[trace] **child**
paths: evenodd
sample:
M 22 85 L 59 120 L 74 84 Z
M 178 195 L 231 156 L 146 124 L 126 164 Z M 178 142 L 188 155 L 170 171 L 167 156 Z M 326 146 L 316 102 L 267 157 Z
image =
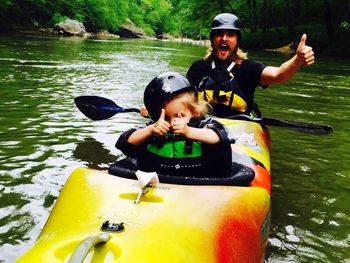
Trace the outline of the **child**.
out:
M 144 93 L 144 103 L 152 122 L 145 127 L 138 129 L 132 129 L 123 133 L 116 143 L 116 147 L 129 157 L 137 157 L 139 161 L 139 169 L 148 172 L 155 171 L 162 174 L 187 177 L 229 177 L 232 162 L 230 141 L 223 125 L 211 118 L 205 117 L 210 107 L 207 102 L 198 100 L 198 95 L 196 87 L 192 86 L 186 77 L 176 72 L 166 72 L 153 79 L 147 86 Z

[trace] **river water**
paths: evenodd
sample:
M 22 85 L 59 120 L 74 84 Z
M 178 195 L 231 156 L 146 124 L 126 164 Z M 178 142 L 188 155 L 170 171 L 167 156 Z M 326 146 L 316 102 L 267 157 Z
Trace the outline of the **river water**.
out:
M 73 103 L 74 97 L 82 95 L 98 95 L 112 99 L 122 107 L 138 107 L 142 104 L 143 90 L 149 81 L 158 74 L 170 70 L 185 73 L 191 62 L 202 57 L 207 50 L 204 46 L 156 41 L 128 40 L 85 40 L 78 38 L 59 38 L 24 36 L 0 36 L 0 207 L 0 262 L 12 262 L 32 245 L 44 224 L 63 185 L 70 174 L 76 167 L 85 166 L 104 170 L 114 161 L 122 156 L 114 145 L 120 133 L 145 121 L 138 114 L 132 113 L 119 114 L 105 121 L 92 121 L 83 116 Z M 304 68 L 286 84 L 272 86 L 265 90 L 257 89 L 256 97 L 264 116 L 290 120 L 327 124 L 333 126 L 335 130 L 331 135 L 316 135 L 303 133 L 287 128 L 271 127 L 272 145 L 272 224 L 265 262 L 350 262 L 350 164 L 349 160 L 350 138 L 350 59 L 316 58 L 316 64 Z M 251 52 L 249 57 L 270 65 L 278 65 L 287 59 L 289 55 L 267 52 Z

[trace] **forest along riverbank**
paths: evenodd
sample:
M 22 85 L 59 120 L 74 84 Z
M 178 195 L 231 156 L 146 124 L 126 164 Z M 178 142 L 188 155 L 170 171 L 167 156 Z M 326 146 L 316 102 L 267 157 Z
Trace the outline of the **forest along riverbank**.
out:
M 39 28 L 52 27 L 65 21 L 75 19 L 77 24 L 82 23 L 88 32 L 103 32 L 104 37 L 130 37 L 128 27 L 133 27 L 141 38 L 163 38 L 169 35 L 191 39 L 204 39 L 208 38 L 212 19 L 220 13 L 233 12 L 238 16 L 241 22 L 242 39 L 243 39 L 241 48 L 248 50 L 276 49 L 287 45 L 292 42 L 298 44 L 302 33 L 308 34 L 308 44 L 312 46 L 317 56 L 321 55 L 346 57 L 350 57 L 350 22 L 349 17 L 350 1 L 344 1 L 264 1 L 249 1 L 241 0 L 229 1 L 223 6 L 221 1 L 172 0 L 145 1 L 134 1 L 120 0 L 100 1 L 92 0 L 87 2 L 79 0 L 43 1 L 38 0 L 26 1 L 7 0 L 0 3 L 0 31 L 21 28 Z

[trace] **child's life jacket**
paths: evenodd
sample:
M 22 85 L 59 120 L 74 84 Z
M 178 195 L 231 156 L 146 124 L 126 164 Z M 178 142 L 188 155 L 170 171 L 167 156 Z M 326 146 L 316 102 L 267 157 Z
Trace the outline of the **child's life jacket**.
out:
M 154 136 L 148 140 L 141 146 L 127 145 L 123 144 L 134 130 L 125 138 L 120 137 L 115 147 L 120 149 L 129 157 L 138 157 L 141 169 L 148 172 L 155 171 L 162 174 L 189 177 L 227 177 L 230 172 L 232 162 L 230 141 L 222 124 L 212 119 L 201 119 L 200 123 L 191 123 L 192 125 L 196 124 L 200 127 L 212 128 L 220 137 L 220 142 L 213 145 L 187 139 L 184 137 L 173 133 L 169 133 L 164 136 Z M 203 120 L 206 120 L 204 124 Z

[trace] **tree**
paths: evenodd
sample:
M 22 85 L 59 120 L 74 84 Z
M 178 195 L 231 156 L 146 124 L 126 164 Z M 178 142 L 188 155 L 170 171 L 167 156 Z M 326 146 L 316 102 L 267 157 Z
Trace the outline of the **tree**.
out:
M 250 31 L 252 32 L 256 32 L 257 30 L 257 22 L 256 5 L 256 1 L 254 0 L 247 0 L 246 2 L 249 10 L 249 19 Z
M 332 18 L 331 5 L 329 1 L 328 0 L 324 0 L 324 19 L 326 27 L 328 39 L 330 41 L 332 41 L 334 37 L 334 30 L 332 20 L 333 20 Z

